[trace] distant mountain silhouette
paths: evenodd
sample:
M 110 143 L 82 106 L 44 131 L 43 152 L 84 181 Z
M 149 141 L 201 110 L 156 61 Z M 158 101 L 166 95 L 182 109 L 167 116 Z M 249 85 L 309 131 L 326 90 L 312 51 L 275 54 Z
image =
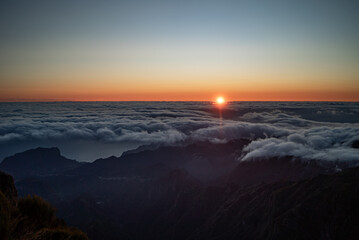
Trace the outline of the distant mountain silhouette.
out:
M 358 233 L 359 213 L 358 197 L 359 168 L 350 168 L 358 163 L 347 163 L 297 159 L 291 156 L 256 159 L 251 161 L 238 161 L 243 149 L 249 142 L 245 138 L 221 144 L 206 142 L 193 143 L 183 146 L 160 146 L 144 147 L 124 153 L 121 157 L 111 157 L 104 159 L 99 159 L 92 163 L 83 164 L 62 157 L 57 149 L 40 149 L 30 150 L 6 159 L 0 166 L 5 162 L 18 175 L 16 184 L 20 196 L 36 193 L 53 203 L 58 209 L 59 215 L 69 223 L 85 231 L 91 239 L 170 239 L 174 240 L 191 239 L 309 239 L 355 239 Z M 25 161 L 28 167 L 16 167 Z M 41 172 L 37 167 L 38 163 L 41 167 Z
M 6 158 L 0 163 L 0 169 L 12 175 L 17 179 L 32 176 L 41 176 L 56 175 L 75 168 L 83 164 L 74 160 L 71 160 L 61 156 L 60 152 L 58 148 L 36 148 L 20 153 L 14 155 Z
M 126 152 L 120 157 L 111 157 L 104 159 L 99 159 L 92 163 L 80 167 L 73 171 L 72 174 L 79 175 L 92 175 L 106 177 L 127 177 L 140 176 L 144 178 L 150 178 L 157 177 L 171 170 L 181 168 L 185 169 L 193 176 L 204 182 L 210 181 L 231 171 L 237 165 L 237 158 L 244 146 L 248 144 L 249 140 L 243 139 L 231 141 L 225 144 L 216 144 L 209 142 L 200 142 L 182 146 L 165 146 L 154 148 L 139 148 L 139 150 L 134 150 Z

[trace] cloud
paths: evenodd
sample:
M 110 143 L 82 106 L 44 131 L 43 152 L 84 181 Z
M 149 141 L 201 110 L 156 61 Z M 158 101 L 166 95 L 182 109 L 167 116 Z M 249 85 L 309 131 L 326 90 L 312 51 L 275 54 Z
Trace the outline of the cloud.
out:
M 359 128 L 335 128 L 321 127 L 319 128 L 313 128 L 306 130 L 301 130 L 286 137 L 261 139 L 253 141 L 244 149 L 246 153 L 240 160 L 245 161 L 260 158 L 265 158 L 279 156 L 292 156 L 304 159 L 311 159 L 333 161 L 359 161 L 359 150 L 357 149 L 351 148 L 351 143 L 359 137 Z
M 286 129 L 282 129 L 277 127 L 266 124 L 260 124 L 240 122 L 229 122 L 222 125 L 205 128 L 200 129 L 194 132 L 191 136 L 191 138 L 198 141 L 208 140 L 212 140 L 216 141 L 221 139 L 227 141 L 234 139 L 244 138 L 255 139 L 260 138 L 275 137 L 279 137 L 288 135 L 291 131 Z
M 309 149 L 307 149 L 304 145 L 279 139 L 273 138 L 263 139 L 251 142 L 244 150 L 248 152 L 241 160 L 243 161 L 255 159 L 260 158 L 266 158 L 280 156 L 290 156 L 301 157 L 304 155 L 309 153 Z
M 4 157 L 11 152 L 24 150 L 15 146 L 32 146 L 36 143 L 44 143 L 56 146 L 62 143 L 70 144 L 80 141 L 82 145 L 87 141 L 93 144 L 98 143 L 103 149 L 105 145 L 112 146 L 116 154 L 129 143 L 131 147 L 146 144 L 171 144 L 192 141 L 210 141 L 219 143 L 240 138 L 248 138 L 254 140 L 248 147 L 245 160 L 266 154 L 267 156 L 288 154 L 300 156 L 325 158 L 325 154 L 331 154 L 332 158 L 345 150 L 348 159 L 357 154 L 348 147 L 358 134 L 359 104 L 355 103 L 325 103 L 241 102 L 228 104 L 222 110 L 222 119 L 216 106 L 208 102 L 122 102 L 104 103 L 80 102 L 78 103 L 0 103 L 0 157 Z M 82 149 L 88 151 L 92 150 L 81 145 Z
M 7 133 L 5 134 L 0 136 L 0 143 L 4 143 L 15 140 L 20 140 L 22 139 L 22 135 L 15 133 Z
M 262 122 L 293 125 L 305 127 L 317 123 L 358 123 L 359 115 L 359 103 L 323 102 L 250 102 L 241 107 L 243 113 L 239 119 L 252 122 Z

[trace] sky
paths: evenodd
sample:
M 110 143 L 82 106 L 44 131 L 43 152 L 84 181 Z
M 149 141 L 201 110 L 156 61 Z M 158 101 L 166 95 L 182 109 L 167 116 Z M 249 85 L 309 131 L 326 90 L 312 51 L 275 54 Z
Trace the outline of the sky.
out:
M 206 101 L 215 99 L 219 95 L 233 101 L 359 101 L 359 2 L 343 0 L 263 1 L 256 0 L 248 1 L 213 0 L 201 1 L 143 1 L 139 0 L 123 1 L 106 0 L 100 1 L 67 0 L 59 1 L 37 0 L 31 1 L 21 0 L 13 1 L 3 0 L 0 9 L 0 101 Z

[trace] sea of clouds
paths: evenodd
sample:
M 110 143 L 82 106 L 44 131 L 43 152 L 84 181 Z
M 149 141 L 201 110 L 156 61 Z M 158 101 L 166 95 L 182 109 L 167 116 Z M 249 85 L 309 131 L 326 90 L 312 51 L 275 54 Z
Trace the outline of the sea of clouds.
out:
M 57 146 L 65 156 L 82 161 L 92 161 L 98 158 L 113 155 L 119 156 L 125 151 L 146 144 L 183 144 L 199 141 L 209 141 L 221 143 L 234 139 L 247 138 L 252 140 L 239 160 L 244 161 L 262 157 L 284 156 L 289 155 L 309 159 L 319 159 L 331 161 L 341 160 L 346 161 L 359 160 L 359 150 L 352 147 L 352 143 L 359 139 L 359 103 L 301 102 L 231 102 L 220 108 L 211 102 L 58 102 L 54 103 L 0 103 L 0 160 L 15 153 L 39 146 L 46 147 Z

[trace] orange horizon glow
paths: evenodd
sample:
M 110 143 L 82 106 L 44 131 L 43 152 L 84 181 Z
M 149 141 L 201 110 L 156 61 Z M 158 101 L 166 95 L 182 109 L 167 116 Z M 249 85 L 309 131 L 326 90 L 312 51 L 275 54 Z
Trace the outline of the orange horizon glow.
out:
M 44 77 L 24 79 L 18 82 L 11 78 L 6 81 L 0 81 L 0 102 L 21 102 L 76 101 L 208 101 L 213 102 L 219 96 L 225 96 L 225 101 L 332 101 L 355 102 L 359 101 L 359 82 L 352 79 L 340 84 L 334 79 L 325 81 L 322 77 L 311 81 L 307 78 L 301 78 L 294 81 L 285 80 L 290 78 L 259 78 L 243 78 L 232 76 L 208 76 L 199 77 L 179 76 L 171 78 L 167 76 L 159 77 L 135 77 L 123 78 L 95 76 L 91 78 L 80 77 L 76 78 L 65 77 L 59 78 L 50 75 L 48 79 Z
M 22 94 L 14 94 L 0 90 L 0 102 L 45 102 L 68 101 L 206 101 L 213 102 L 219 95 L 218 93 L 206 92 L 177 92 L 173 91 L 163 92 L 125 92 L 107 91 L 91 92 L 71 91 L 59 93 L 55 91 L 47 91 L 25 92 Z M 333 92 L 319 92 L 315 91 L 311 92 L 296 92 L 292 91 L 288 92 L 264 92 L 260 91 L 256 92 L 247 92 L 244 91 L 240 92 L 226 92 L 226 98 L 225 102 L 238 101 L 325 101 L 348 102 L 359 102 L 359 97 L 358 92 L 354 91 L 350 92 L 343 91 Z

